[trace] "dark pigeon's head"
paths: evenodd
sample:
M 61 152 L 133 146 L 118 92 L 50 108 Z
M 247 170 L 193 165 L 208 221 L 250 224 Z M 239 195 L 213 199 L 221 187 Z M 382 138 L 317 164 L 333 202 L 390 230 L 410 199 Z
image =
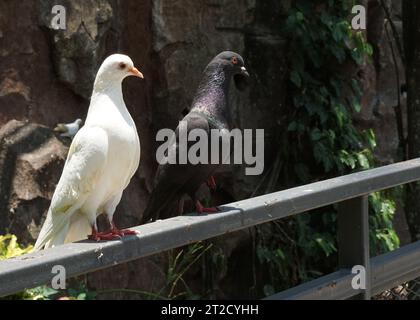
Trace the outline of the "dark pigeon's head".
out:
M 234 52 L 230 51 L 224 51 L 219 54 L 212 60 L 211 64 L 216 63 L 223 66 L 224 70 L 227 75 L 233 76 L 236 88 L 242 91 L 247 87 L 249 75 L 245 67 L 243 58 L 238 54 Z

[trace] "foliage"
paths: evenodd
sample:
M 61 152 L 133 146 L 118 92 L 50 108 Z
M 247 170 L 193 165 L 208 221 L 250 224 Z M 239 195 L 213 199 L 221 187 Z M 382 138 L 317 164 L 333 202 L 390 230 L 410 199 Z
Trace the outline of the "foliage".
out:
M 3 298 L 7 300 L 14 300 L 18 299 L 25 300 L 54 300 L 58 299 L 65 300 L 84 300 L 93 299 L 96 295 L 92 292 L 88 292 L 84 284 L 80 283 L 76 288 L 70 288 L 64 291 L 59 291 L 46 286 L 40 286 L 32 289 L 28 289 L 20 293 Z M 25 247 L 19 244 L 15 235 L 9 234 L 3 235 L 5 236 L 0 235 L 0 260 L 12 258 L 28 253 L 34 248 L 31 244 Z
M 371 253 L 375 255 L 389 251 L 393 251 L 399 247 L 399 239 L 394 229 L 392 224 L 396 206 L 395 202 L 392 198 L 400 198 L 398 192 L 402 187 L 392 190 L 390 195 L 378 193 L 371 194 L 369 197 L 369 204 L 371 212 L 369 219 L 370 231 L 370 241 Z
M 200 298 L 189 288 L 183 277 L 189 269 L 213 246 L 211 244 L 204 246 L 203 242 L 196 242 L 181 250 L 175 255 L 172 249 L 168 254 L 168 259 L 169 263 L 166 275 L 166 286 L 161 290 L 160 294 L 164 293 L 170 299 L 179 299 L 181 298 L 196 299 Z
M 7 297 L 6 299 L 13 300 L 19 299 L 20 300 L 93 300 L 96 296 L 95 292 L 88 291 L 84 284 L 80 283 L 75 288 L 71 288 L 64 290 L 56 290 L 50 287 L 46 286 L 40 286 L 32 289 L 28 289 L 18 294 Z
M 372 54 L 372 47 L 366 42 L 362 32 L 356 32 L 351 29 L 349 16 L 354 1 L 344 0 L 315 1 L 305 0 L 295 0 L 282 29 L 282 33 L 289 38 L 288 49 L 289 55 L 286 59 L 289 64 L 289 104 L 283 111 L 288 122 L 287 131 L 280 140 L 278 159 L 280 163 L 277 174 L 280 186 L 284 188 L 374 167 L 375 163 L 373 152 L 376 145 L 375 136 L 372 130 L 358 130 L 354 124 L 354 115 L 361 110 L 360 100 L 362 92 L 357 72 L 360 67 Z M 309 213 L 305 213 L 270 226 L 257 228 L 258 239 L 256 251 L 260 262 L 267 267 L 270 275 L 264 288 L 265 294 L 289 287 L 323 273 L 333 271 L 337 264 L 336 211 L 334 205 Z M 371 253 L 374 255 L 383 252 L 393 250 L 400 244 L 398 238 L 392 227 L 392 220 L 395 209 L 395 203 L 382 193 L 376 193 L 369 196 Z
M 17 239 L 16 235 L 8 234 L 4 236 L 0 235 L 0 260 L 7 259 L 21 255 L 27 253 L 31 251 L 33 247 L 32 245 L 26 246 L 28 247 L 23 247 L 17 243 Z
M 360 111 L 360 87 L 356 78 L 349 79 L 347 70 L 350 61 L 359 65 L 363 63 L 366 55 L 372 55 L 372 49 L 364 40 L 362 32 L 353 32 L 347 17 L 351 9 L 350 1 L 330 1 L 323 8 L 319 8 L 315 2 L 305 0 L 296 2 L 296 7 L 292 9 L 286 22 L 285 32 L 292 36 L 289 52 L 294 52 L 289 58 L 291 66 L 290 76 L 292 97 L 290 112 L 289 116 L 292 120 L 288 127 L 290 141 L 299 141 L 295 148 L 289 150 L 289 153 L 284 155 L 293 165 L 295 174 L 298 182 L 305 182 L 311 179 L 311 169 L 328 174 L 345 173 L 350 169 L 368 169 L 372 163 L 372 150 L 375 146 L 375 139 L 372 131 L 358 132 L 353 123 L 353 113 Z M 307 162 L 301 162 L 301 155 L 307 153 L 310 149 L 309 155 L 315 160 L 316 168 L 310 168 Z
M 184 279 L 185 275 L 190 271 L 203 256 L 206 252 L 212 248 L 212 244 L 206 245 L 202 242 L 197 242 L 186 246 L 182 250 L 177 249 L 169 250 L 167 253 L 168 266 L 165 274 L 166 278 L 163 287 L 157 292 L 144 291 L 135 289 L 112 289 L 97 291 L 97 294 L 105 293 L 120 292 L 139 296 L 145 299 L 177 300 L 186 299 L 200 299 L 199 295 L 193 292 Z

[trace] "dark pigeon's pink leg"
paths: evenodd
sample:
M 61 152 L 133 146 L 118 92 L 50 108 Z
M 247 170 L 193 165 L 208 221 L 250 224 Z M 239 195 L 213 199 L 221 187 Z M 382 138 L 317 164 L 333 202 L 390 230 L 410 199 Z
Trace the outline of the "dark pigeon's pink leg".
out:
M 195 206 L 196 204 L 196 211 L 199 213 L 216 213 L 221 211 L 216 207 L 213 207 L 207 208 L 203 206 L 199 200 L 197 200 Z
M 217 186 L 215 180 L 213 176 L 210 176 L 207 181 L 207 183 L 208 187 L 212 190 L 216 190 Z

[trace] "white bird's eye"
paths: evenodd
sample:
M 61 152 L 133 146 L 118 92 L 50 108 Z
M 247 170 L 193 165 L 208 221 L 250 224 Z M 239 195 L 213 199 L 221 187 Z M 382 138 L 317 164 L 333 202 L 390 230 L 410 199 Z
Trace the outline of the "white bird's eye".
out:
M 126 66 L 126 63 L 122 62 L 119 63 L 119 68 L 122 70 L 126 68 L 127 64 Z

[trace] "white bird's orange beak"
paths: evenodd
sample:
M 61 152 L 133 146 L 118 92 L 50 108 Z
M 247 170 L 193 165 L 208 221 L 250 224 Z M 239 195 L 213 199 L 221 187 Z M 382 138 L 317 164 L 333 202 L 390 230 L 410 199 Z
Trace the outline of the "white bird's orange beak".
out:
M 137 68 L 133 67 L 128 70 L 133 76 L 134 76 L 138 77 L 142 79 L 144 79 L 144 76 L 143 75 Z

